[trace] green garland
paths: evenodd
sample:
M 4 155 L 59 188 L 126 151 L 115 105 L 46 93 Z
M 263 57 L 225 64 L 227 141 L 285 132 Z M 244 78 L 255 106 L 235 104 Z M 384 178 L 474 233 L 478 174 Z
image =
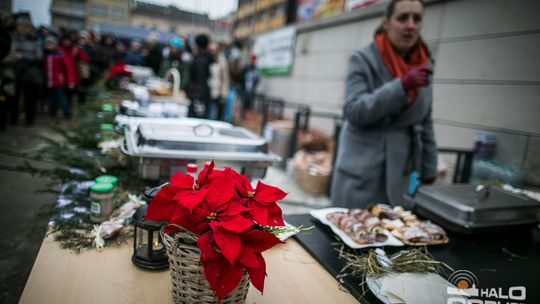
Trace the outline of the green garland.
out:
M 112 123 L 112 118 L 98 114 L 102 108 L 102 104 L 110 97 L 120 101 L 123 93 L 116 93 L 108 94 L 103 88 L 103 83 L 99 83 L 94 89 L 89 91 L 89 99 L 94 101 L 77 109 L 78 117 L 75 125 L 69 128 L 62 128 L 58 126 L 50 126 L 60 140 L 44 137 L 40 137 L 45 145 L 29 158 L 36 160 L 45 160 L 53 163 L 53 168 L 38 168 L 26 161 L 19 169 L 38 176 L 46 177 L 49 181 L 40 192 L 53 193 L 72 202 L 62 207 L 56 204 L 43 206 L 37 216 L 42 219 L 49 220 L 49 234 L 53 234 L 55 241 L 59 242 L 61 248 L 68 249 L 78 253 L 82 250 L 92 248 L 93 240 L 92 232 L 94 225 L 90 220 L 89 210 L 90 200 L 88 191 L 80 191 L 74 182 L 81 182 L 91 180 L 100 174 L 109 174 L 114 175 L 121 181 L 123 189 L 131 192 L 140 193 L 145 189 L 146 185 L 129 166 L 121 162 L 113 156 L 101 154 L 97 146 L 100 138 L 95 135 L 99 133 L 100 123 Z M 121 233 L 113 240 L 109 240 L 108 244 L 123 243 L 132 237 L 132 229 L 124 227 Z M 62 184 L 65 188 L 61 191 Z

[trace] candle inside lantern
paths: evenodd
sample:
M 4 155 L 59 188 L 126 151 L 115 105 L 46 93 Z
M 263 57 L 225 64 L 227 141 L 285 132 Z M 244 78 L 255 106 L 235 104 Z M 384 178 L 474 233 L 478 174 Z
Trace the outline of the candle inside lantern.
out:
M 164 247 L 165 246 L 161 243 L 157 241 L 154 241 L 152 245 L 152 250 L 155 251 L 159 251 L 163 249 Z

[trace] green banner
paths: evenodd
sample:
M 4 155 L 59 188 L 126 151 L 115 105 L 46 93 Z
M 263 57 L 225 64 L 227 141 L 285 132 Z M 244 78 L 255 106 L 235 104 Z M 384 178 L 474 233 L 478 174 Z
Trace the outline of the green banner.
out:
M 283 67 L 279 67 L 265 68 L 260 68 L 259 70 L 261 74 L 266 75 L 289 75 L 291 71 L 291 66 L 287 66 Z

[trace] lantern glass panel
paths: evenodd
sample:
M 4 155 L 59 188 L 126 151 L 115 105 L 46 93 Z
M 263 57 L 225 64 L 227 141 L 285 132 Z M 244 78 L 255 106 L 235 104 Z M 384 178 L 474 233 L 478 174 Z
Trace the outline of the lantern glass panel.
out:
M 136 226 L 137 232 L 136 230 L 137 235 L 136 254 L 137 256 L 146 260 L 150 259 L 149 258 L 148 253 L 148 247 L 149 231 L 146 230 L 140 227 Z

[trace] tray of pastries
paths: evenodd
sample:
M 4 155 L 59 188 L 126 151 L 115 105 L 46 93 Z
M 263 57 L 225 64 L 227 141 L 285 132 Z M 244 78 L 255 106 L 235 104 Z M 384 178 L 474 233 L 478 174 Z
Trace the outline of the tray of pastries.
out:
M 356 249 L 368 247 L 393 246 L 400 246 L 407 245 L 418 246 L 444 244 L 448 242 L 448 238 L 445 231 L 439 226 L 429 221 L 424 221 L 420 220 L 411 212 L 399 206 L 393 207 L 383 204 L 373 204 L 364 209 L 330 208 L 311 210 L 310 214 L 324 224 L 328 225 L 333 231 L 337 235 L 350 247 Z

